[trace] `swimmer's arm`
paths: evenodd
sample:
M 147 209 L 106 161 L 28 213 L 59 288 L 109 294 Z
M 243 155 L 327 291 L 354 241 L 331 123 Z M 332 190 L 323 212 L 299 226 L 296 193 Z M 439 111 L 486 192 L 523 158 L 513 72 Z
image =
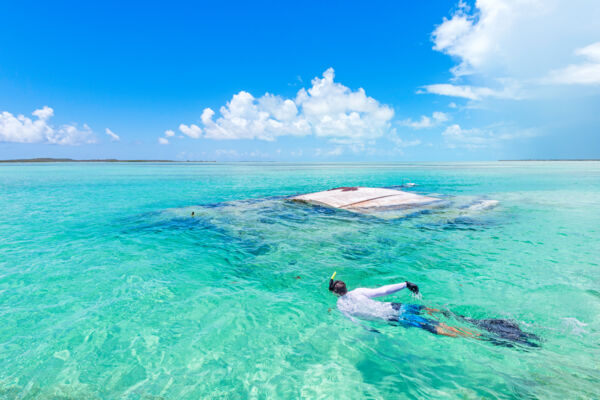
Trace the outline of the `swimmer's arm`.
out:
M 366 296 L 371 298 L 374 297 L 380 297 L 389 295 L 397 292 L 406 288 L 407 286 L 407 282 L 403 282 L 401 283 L 382 286 L 378 288 L 360 288 L 360 292 Z

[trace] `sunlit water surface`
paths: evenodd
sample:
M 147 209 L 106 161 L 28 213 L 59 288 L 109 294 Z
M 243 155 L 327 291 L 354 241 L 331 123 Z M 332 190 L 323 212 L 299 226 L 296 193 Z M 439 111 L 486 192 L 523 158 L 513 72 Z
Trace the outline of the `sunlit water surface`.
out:
M 600 162 L 541 162 L 531 163 L 407 164 L 26 164 L 0 165 L 0 399 L 52 399 L 351 398 L 598 398 L 600 394 Z M 327 280 L 333 271 L 351 287 L 374 286 L 407 280 L 420 284 L 423 299 L 413 299 L 406 290 L 386 300 L 419 303 L 476 318 L 509 318 L 542 338 L 541 348 L 503 347 L 482 340 L 441 337 L 422 331 L 369 321 L 371 331 L 346 319 L 335 307 L 336 298 L 327 291 Z M 414 181 L 413 192 L 443 197 L 447 207 L 403 214 L 401 218 L 380 218 L 286 202 L 285 196 L 340 186 L 391 186 Z M 468 206 L 485 199 L 500 201 L 496 207 L 483 210 Z

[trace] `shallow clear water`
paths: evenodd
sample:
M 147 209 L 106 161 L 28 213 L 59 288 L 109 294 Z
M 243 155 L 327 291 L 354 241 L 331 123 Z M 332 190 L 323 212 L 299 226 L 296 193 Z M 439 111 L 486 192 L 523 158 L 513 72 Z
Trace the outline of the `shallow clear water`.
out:
M 0 165 L 0 398 L 138 399 L 263 398 L 598 398 L 600 383 L 600 269 L 600 162 L 538 162 L 534 163 L 403 164 L 29 164 Z M 335 307 L 336 298 L 327 291 L 327 279 L 335 269 L 349 287 L 374 286 L 407 280 L 420 284 L 423 299 L 413 299 L 406 290 L 387 300 L 425 304 L 476 318 L 497 317 L 512 319 L 544 340 L 540 348 L 504 347 L 480 340 L 440 337 L 416 328 L 408 329 L 376 322 L 367 323 L 375 332 L 347 320 Z M 387 219 L 291 203 L 280 197 L 339 186 L 388 186 L 415 181 L 414 192 L 444 197 L 448 207 Z M 499 200 L 496 208 L 479 210 L 468 207 L 482 199 Z

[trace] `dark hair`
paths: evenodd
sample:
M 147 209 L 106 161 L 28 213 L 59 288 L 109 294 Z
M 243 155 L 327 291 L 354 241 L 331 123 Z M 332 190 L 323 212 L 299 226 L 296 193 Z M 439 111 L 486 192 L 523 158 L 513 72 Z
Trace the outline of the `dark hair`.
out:
M 344 295 L 347 293 L 347 289 L 345 284 L 344 282 L 340 280 L 335 280 L 337 281 L 330 281 L 329 288 L 329 290 L 339 295 Z

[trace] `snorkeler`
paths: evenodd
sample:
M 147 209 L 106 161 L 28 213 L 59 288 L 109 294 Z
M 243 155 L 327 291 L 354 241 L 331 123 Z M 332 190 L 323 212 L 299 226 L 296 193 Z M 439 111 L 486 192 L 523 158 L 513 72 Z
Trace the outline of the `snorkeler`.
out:
M 376 320 L 381 319 L 408 327 L 418 327 L 435 334 L 450 336 L 473 336 L 468 332 L 464 332 L 437 321 L 424 318 L 419 314 L 425 309 L 429 314 L 440 311 L 418 305 L 376 301 L 371 298 L 386 296 L 407 288 L 413 293 L 418 294 L 419 290 L 417 285 L 408 281 L 384 286 L 377 288 L 359 288 L 348 291 L 344 282 L 339 280 L 334 281 L 336 273 L 330 278 L 329 290 L 340 296 L 337 302 L 337 307 L 342 313 L 351 318 L 355 317 L 368 320 Z
M 417 327 L 438 335 L 454 337 L 461 336 L 488 340 L 495 344 L 507 346 L 512 346 L 493 337 L 484 337 L 466 330 L 450 326 L 436 320 L 423 317 L 421 312 L 427 312 L 431 317 L 435 313 L 440 313 L 449 316 L 449 312 L 426 307 L 421 305 L 376 301 L 372 298 L 390 295 L 406 288 L 415 294 L 419 294 L 419 289 L 417 285 L 408 281 L 384 286 L 377 288 L 359 288 L 348 291 L 345 282 L 338 280 L 334 280 L 336 273 L 329 280 L 329 290 L 339 296 L 337 307 L 342 313 L 354 321 L 354 317 L 367 320 L 383 320 L 406 327 Z M 494 334 L 499 338 L 535 347 L 539 346 L 528 339 L 540 340 L 537 336 L 521 331 L 515 322 L 502 319 L 492 319 L 478 320 L 460 316 L 456 316 L 462 320 Z

